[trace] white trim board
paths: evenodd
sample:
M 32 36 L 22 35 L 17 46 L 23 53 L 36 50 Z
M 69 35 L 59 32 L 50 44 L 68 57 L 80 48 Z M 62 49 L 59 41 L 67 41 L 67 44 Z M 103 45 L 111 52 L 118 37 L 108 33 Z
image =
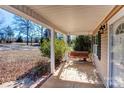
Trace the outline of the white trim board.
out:
M 123 16 L 124 16 L 124 8 L 122 8 L 119 12 L 114 15 L 107 23 L 109 24 L 107 25 L 110 25 Z

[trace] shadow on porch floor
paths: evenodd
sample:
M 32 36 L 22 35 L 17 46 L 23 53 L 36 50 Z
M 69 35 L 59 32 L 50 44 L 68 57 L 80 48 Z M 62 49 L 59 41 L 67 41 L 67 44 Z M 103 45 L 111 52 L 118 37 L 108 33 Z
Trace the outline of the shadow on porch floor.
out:
M 66 63 L 61 64 L 60 68 L 53 74 L 55 75 L 53 75 L 40 87 L 45 88 L 103 88 L 104 86 L 102 82 L 98 76 L 96 72 L 96 70 L 94 66 L 93 67 L 92 63 L 89 62 L 75 61 L 70 60 L 69 62 L 64 62 Z

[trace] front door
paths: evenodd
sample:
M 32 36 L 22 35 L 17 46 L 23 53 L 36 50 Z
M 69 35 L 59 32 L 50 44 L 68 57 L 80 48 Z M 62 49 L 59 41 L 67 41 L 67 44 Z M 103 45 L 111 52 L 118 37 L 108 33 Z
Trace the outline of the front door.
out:
M 110 47 L 110 56 L 111 70 L 110 68 L 111 74 L 111 87 L 124 87 L 124 17 L 121 18 L 115 22 L 111 25 L 110 26 L 110 30 L 111 38 L 110 36 L 111 41 L 110 44 L 111 42 Z

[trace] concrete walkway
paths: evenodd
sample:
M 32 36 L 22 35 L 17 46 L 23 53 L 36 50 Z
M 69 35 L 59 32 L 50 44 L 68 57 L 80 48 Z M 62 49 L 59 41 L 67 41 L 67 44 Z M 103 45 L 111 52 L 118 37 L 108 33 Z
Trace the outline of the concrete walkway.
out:
M 102 82 L 98 76 L 96 72 L 96 70 L 94 66 L 93 67 L 92 63 L 86 62 L 74 61 L 71 61 L 61 64 L 60 68 L 55 72 L 55 74 L 50 77 L 41 87 L 42 88 L 103 88 L 104 86 Z

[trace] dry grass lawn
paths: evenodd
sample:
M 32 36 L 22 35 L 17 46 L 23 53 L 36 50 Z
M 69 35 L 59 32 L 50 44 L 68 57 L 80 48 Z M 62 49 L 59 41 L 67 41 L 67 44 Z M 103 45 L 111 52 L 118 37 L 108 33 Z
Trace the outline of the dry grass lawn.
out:
M 42 56 L 40 50 L 37 48 L 32 48 L 28 50 L 14 50 L 0 51 L 0 84 L 6 82 L 15 80 L 20 76 L 24 74 L 31 69 L 37 66 L 39 65 L 37 64 L 44 64 L 49 62 L 49 58 L 45 57 Z

